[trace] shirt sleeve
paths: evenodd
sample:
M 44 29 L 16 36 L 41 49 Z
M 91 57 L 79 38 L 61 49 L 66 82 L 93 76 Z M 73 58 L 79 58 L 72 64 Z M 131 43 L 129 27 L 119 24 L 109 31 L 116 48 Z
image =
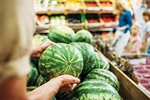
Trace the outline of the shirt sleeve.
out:
M 124 25 L 128 28 L 126 29 L 130 29 L 132 25 L 132 16 L 129 10 L 128 13 L 127 11 L 125 18 L 126 16 L 126 20 L 128 24 Z
M 149 32 L 150 32 L 150 22 L 148 22 L 146 29 L 146 33 Z
M 0 2 L 0 23 L 1 21 L 0 28 L 0 56 L 1 54 L 0 61 L 0 83 L 11 77 L 19 77 L 28 73 L 30 70 L 29 60 L 31 51 L 31 46 L 32 36 L 35 30 L 35 20 L 34 22 L 35 15 L 34 13 L 32 0 L 3 0 L 1 1 Z

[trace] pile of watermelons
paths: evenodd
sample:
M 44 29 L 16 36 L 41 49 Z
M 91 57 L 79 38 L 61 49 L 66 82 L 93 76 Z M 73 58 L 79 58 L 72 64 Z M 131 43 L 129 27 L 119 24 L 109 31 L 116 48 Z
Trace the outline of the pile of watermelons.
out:
M 50 79 L 54 77 L 56 77 L 60 75 L 67 74 L 72 75 L 81 79 L 81 83 L 77 85 L 73 91 L 69 92 L 62 92 L 64 93 L 58 92 L 55 96 L 57 100 L 120 100 L 120 97 L 118 92 L 119 90 L 119 83 L 117 77 L 110 71 L 109 70 L 109 63 L 107 59 L 101 53 L 95 52 L 93 46 L 91 45 L 92 39 L 92 35 L 89 31 L 85 30 L 81 30 L 76 33 L 70 28 L 66 26 L 57 26 L 53 28 L 49 31 L 48 38 L 46 36 L 42 36 L 38 35 L 33 37 L 34 42 L 36 46 L 38 46 L 45 42 L 46 40 L 50 39 L 50 40 L 55 42 L 56 43 L 51 46 L 50 46 L 44 51 L 39 59 L 37 58 L 31 58 L 31 63 L 32 69 L 28 76 L 28 87 L 35 86 L 39 86 L 43 84 Z

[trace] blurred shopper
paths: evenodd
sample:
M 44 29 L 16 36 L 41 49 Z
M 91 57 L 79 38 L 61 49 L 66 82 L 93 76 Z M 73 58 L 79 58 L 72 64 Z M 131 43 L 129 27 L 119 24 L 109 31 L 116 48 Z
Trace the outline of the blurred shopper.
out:
M 142 45 L 142 39 L 140 34 L 141 30 L 140 32 L 141 27 L 140 24 L 136 23 L 132 25 L 131 30 L 131 34 L 126 47 L 125 48 L 124 52 L 127 53 L 138 53 L 139 52 Z
M 80 81 L 79 79 L 69 75 L 62 75 L 52 79 L 46 83 L 28 94 L 27 94 L 26 90 L 27 80 L 27 74 L 28 74 L 30 70 L 30 66 L 29 61 L 30 55 L 33 57 L 39 57 L 43 51 L 45 49 L 52 44 L 50 41 L 37 48 L 34 48 L 34 49 L 31 55 L 31 47 L 32 37 L 35 30 L 35 16 L 33 8 L 32 0 L 0 0 L 0 23 L 1 21 L 0 28 L 0 80 L 0 100 L 51 100 L 54 95 L 59 91 L 69 91 L 73 89 Z
M 142 27 L 142 45 L 141 52 L 143 53 L 147 53 L 148 51 L 148 47 L 149 43 L 148 45 L 148 40 L 150 33 L 150 11 L 146 10 L 143 14 L 143 18 L 145 22 L 145 23 Z
M 116 1 L 114 4 L 114 9 L 115 7 L 114 14 L 116 14 L 120 16 L 119 19 L 119 23 L 118 28 L 114 29 L 115 34 L 114 47 L 115 45 L 116 54 L 120 55 L 121 54 L 122 54 L 127 43 L 130 36 L 130 29 L 132 25 L 132 16 L 129 10 L 127 10 L 124 3 L 120 1 Z

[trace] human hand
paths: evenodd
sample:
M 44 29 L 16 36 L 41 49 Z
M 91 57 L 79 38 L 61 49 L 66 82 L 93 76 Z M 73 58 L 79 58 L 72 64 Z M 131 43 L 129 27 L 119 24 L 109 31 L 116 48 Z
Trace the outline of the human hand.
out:
M 61 80 L 61 85 L 59 91 L 61 92 L 65 92 L 73 90 L 78 83 L 80 83 L 80 80 L 79 79 L 74 77 L 70 75 L 60 75 L 62 76 L 58 76 L 57 78 L 60 82 Z
M 35 58 L 39 58 L 45 49 L 55 43 L 49 40 L 47 41 L 41 45 L 37 47 L 34 47 L 33 51 L 32 49 L 31 57 Z

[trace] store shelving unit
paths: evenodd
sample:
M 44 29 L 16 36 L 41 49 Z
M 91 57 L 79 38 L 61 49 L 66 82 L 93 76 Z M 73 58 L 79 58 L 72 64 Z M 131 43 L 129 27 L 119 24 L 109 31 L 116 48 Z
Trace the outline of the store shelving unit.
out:
M 44 9 L 44 8 L 40 10 L 36 10 L 36 14 L 40 16 L 45 15 L 46 15 L 50 18 L 52 15 L 56 15 L 63 14 L 66 18 L 66 24 L 75 30 L 79 30 L 83 28 L 87 28 L 89 30 L 94 31 L 112 31 L 113 28 L 117 26 L 117 20 L 111 21 L 105 21 L 107 20 L 111 20 L 107 17 L 103 19 L 106 19 L 104 20 L 100 17 L 104 15 L 112 16 L 113 14 L 113 8 L 111 0 L 80 0 L 82 1 L 74 0 L 68 0 L 61 2 L 62 5 L 60 6 L 61 8 L 58 7 L 55 9 L 50 6 Z M 69 20 L 68 16 L 73 16 L 79 18 L 80 16 L 81 23 L 69 23 L 68 18 Z M 38 24 L 37 27 L 37 31 L 45 30 L 49 30 L 52 26 L 50 22 L 49 24 L 39 26 Z M 82 17 L 83 17 L 84 15 L 86 19 L 85 18 L 84 22 Z M 75 5 L 75 7 L 73 3 L 77 3 Z M 115 15 L 114 17 L 112 19 L 115 19 Z M 60 10 L 57 10 L 58 9 Z

